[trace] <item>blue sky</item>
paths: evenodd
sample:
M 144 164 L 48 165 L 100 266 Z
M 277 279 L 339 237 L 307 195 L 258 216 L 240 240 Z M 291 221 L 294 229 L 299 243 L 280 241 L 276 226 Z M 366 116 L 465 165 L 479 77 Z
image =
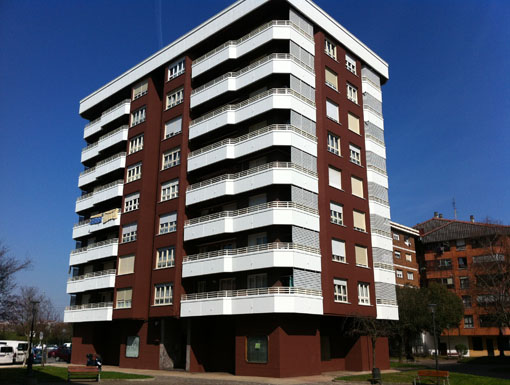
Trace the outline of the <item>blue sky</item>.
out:
M 0 144 L 0 170 L 2 177 L 0 192 L 0 239 L 16 256 L 33 258 L 34 268 L 17 276 L 19 283 L 39 286 L 62 312 L 69 299 L 65 292 L 69 252 L 73 247 L 72 226 L 77 220 L 73 207 L 77 196 L 84 121 L 78 114 L 79 100 L 174 40 L 231 3 L 225 0 L 151 1 L 48 0 L 44 1 L 0 0 Z M 510 147 L 510 1 L 439 0 L 419 1 L 404 0 L 370 1 L 316 0 L 319 5 L 390 64 L 390 79 L 383 89 L 385 125 L 392 219 L 411 226 L 431 217 L 435 210 L 453 218 L 452 198 L 456 200 L 459 219 L 468 219 L 470 214 L 481 220 L 488 216 L 510 224 L 509 179 Z

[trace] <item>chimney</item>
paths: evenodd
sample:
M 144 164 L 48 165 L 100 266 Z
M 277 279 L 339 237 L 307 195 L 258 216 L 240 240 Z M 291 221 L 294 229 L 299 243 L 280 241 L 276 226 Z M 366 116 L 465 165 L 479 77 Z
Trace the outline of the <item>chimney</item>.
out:
M 443 214 L 441 212 L 439 215 L 439 218 L 443 218 Z
M 436 210 L 434 213 L 434 218 L 438 218 L 439 216 L 438 212 Z
M 472 223 L 476 222 L 475 221 L 474 215 L 470 215 L 470 222 Z

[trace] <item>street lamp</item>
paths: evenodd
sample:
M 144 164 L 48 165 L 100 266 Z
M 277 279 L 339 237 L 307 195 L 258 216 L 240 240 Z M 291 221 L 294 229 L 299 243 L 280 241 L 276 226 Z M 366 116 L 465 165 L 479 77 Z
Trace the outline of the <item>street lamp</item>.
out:
M 32 378 L 33 374 L 32 368 L 33 362 L 32 345 L 33 341 L 34 327 L 34 323 L 36 312 L 37 311 L 36 307 L 39 302 L 40 301 L 31 301 L 32 307 L 32 317 L 30 333 L 28 352 L 29 356 L 28 355 L 27 368 L 27 376 Z
M 428 305 L 430 312 L 431 310 L 433 321 L 433 336 L 434 340 L 435 356 L 435 366 L 436 372 L 438 369 L 438 352 L 436 334 L 435 315 L 437 305 L 435 304 L 430 304 Z

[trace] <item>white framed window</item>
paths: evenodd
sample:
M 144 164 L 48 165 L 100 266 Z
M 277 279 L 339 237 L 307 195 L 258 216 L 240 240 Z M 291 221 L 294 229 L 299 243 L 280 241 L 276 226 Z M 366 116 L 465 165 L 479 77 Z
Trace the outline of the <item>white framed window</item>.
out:
M 329 185 L 330 186 L 341 190 L 342 189 L 341 176 L 341 171 L 337 169 L 330 166 L 328 167 Z
M 129 144 L 129 149 L 128 154 L 130 154 L 134 153 L 143 149 L 144 139 L 144 135 L 142 134 L 140 135 L 139 135 L 130 139 Z
M 132 90 L 132 100 L 138 99 L 140 97 L 148 93 L 148 80 L 145 80 L 135 85 Z
M 346 65 L 346 69 L 353 73 L 354 74 L 356 74 L 356 60 L 351 56 L 347 54 L 345 56 Z
M 393 239 L 398 241 L 400 238 L 399 234 L 395 233 L 393 233 Z
M 337 224 L 339 225 L 343 225 L 343 206 L 333 202 L 330 202 L 330 217 L 331 223 Z
M 350 153 L 350 161 L 358 165 L 361 165 L 361 149 L 358 147 L 352 144 L 349 145 Z
M 346 86 L 347 90 L 347 98 L 351 101 L 357 104 L 358 104 L 358 91 L 356 87 L 355 87 L 349 83 L 348 82 Z
M 366 305 L 370 305 L 370 299 L 369 284 L 367 283 L 358 283 L 358 296 L 359 304 Z
M 132 298 L 132 288 L 126 288 L 124 289 L 118 289 L 116 295 L 116 308 L 118 309 L 122 309 L 131 308 Z
M 325 40 L 325 53 L 329 56 L 336 60 L 336 45 L 331 42 L 330 40 L 326 39 Z
M 176 135 L 182 132 L 182 116 L 173 119 L 165 123 L 165 139 Z
M 406 261 L 411 262 L 412 262 L 412 254 L 406 253 Z
M 346 263 L 346 258 L 345 241 L 336 239 L 332 239 L 332 260 L 337 262 Z
M 334 301 L 337 302 L 347 303 L 348 302 L 348 298 L 347 281 L 345 280 L 335 278 L 334 281 Z
M 162 168 L 163 170 L 176 166 L 180 164 L 180 148 L 175 148 L 169 151 L 168 151 L 163 154 L 162 164 L 163 164 Z
M 173 91 L 171 91 L 168 95 L 167 93 L 166 104 L 166 109 L 168 109 L 173 107 L 183 102 L 184 98 L 184 91 L 182 87 L 178 89 Z
M 263 273 L 259 274 L 256 274 L 248 275 L 247 280 L 247 287 L 248 289 L 259 288 L 266 288 L 267 286 L 267 273 Z
M 122 243 L 136 241 L 137 237 L 137 222 L 129 224 L 123 226 L 122 229 Z
M 144 106 L 134 111 L 131 115 L 131 122 L 130 126 L 132 127 L 145 121 L 146 119 L 146 106 Z
M 156 269 L 160 269 L 164 268 L 173 267 L 175 264 L 175 247 L 164 247 L 166 248 L 161 248 L 157 250 L 157 258 Z
M 121 275 L 134 273 L 134 269 L 135 255 L 128 255 L 124 256 L 119 256 L 118 264 L 117 275 Z
M 330 87 L 336 90 L 338 90 L 338 79 L 337 74 L 333 71 L 326 67 L 325 70 L 325 83 Z
M 139 207 L 139 202 L 140 194 L 141 193 L 137 192 L 136 193 L 130 194 L 125 197 L 124 204 L 124 212 L 127 212 L 137 210 Z
M 178 179 L 174 179 L 167 182 L 162 183 L 161 188 L 161 201 L 164 201 L 176 198 L 178 197 L 179 180 Z
M 355 253 L 356 265 L 361 266 L 368 267 L 368 257 L 367 248 L 363 246 L 355 245 Z
M 177 77 L 185 72 L 185 59 L 183 58 L 175 62 L 171 63 L 168 67 L 168 80 L 170 80 Z
M 328 99 L 326 99 L 326 113 L 327 117 L 335 121 L 335 122 L 339 122 L 339 109 L 338 104 L 335 103 Z
M 410 280 L 414 280 L 414 276 L 413 272 L 407 272 L 407 279 Z
M 340 138 L 332 133 L 328 132 L 328 141 L 327 146 L 328 151 L 337 155 L 340 155 Z
M 353 210 L 353 215 L 354 229 L 360 231 L 366 232 L 366 226 L 365 213 L 359 211 Z
M 403 278 L 403 271 L 401 270 L 396 270 L 396 277 L 399 278 Z
M 154 305 L 159 306 L 167 305 L 171 305 L 173 302 L 173 284 L 171 283 L 163 283 L 165 284 L 161 284 L 155 285 Z
M 360 135 L 360 122 L 358 117 L 350 113 L 348 113 L 348 129 Z
M 351 182 L 352 194 L 361 198 L 365 198 L 364 197 L 363 180 L 358 178 L 354 176 L 351 176 Z
M 132 165 L 127 168 L 127 177 L 126 181 L 127 183 L 140 179 L 142 174 L 142 164 L 140 161 L 139 163 Z
M 163 234 L 171 232 L 175 232 L 177 227 L 177 214 L 178 213 L 174 212 L 173 213 L 165 214 L 160 216 L 159 233 L 159 234 Z
M 395 258 L 399 259 L 401 258 L 401 254 L 400 251 L 395 251 Z
M 410 247 L 411 245 L 411 241 L 409 236 L 405 236 L 404 238 L 404 242 L 406 245 L 406 246 Z

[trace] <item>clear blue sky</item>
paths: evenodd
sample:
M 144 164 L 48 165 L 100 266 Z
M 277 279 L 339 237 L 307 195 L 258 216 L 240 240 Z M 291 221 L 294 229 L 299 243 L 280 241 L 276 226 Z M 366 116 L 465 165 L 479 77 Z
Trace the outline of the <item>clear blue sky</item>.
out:
M 77 220 L 74 210 L 80 164 L 84 120 L 78 116 L 78 101 L 230 4 L 228 0 L 146 1 L 101 1 L 97 0 L 53 1 L 0 0 L 0 144 L 0 170 L 2 177 L 0 192 L 0 239 L 19 257 L 28 256 L 34 260 L 34 269 L 17 277 L 22 284 L 39 285 L 61 311 L 70 299 L 65 293 L 69 252 L 73 247 L 72 226 Z M 452 197 L 456 199 L 460 220 L 474 214 L 478 220 L 489 216 L 509 224 L 510 210 L 509 154 L 510 140 L 510 1 L 439 0 L 419 1 L 375 0 L 365 1 L 316 0 L 319 5 L 390 64 L 390 81 L 383 87 L 384 109 L 392 219 L 411 226 L 431 217 L 435 210 L 453 218 Z

